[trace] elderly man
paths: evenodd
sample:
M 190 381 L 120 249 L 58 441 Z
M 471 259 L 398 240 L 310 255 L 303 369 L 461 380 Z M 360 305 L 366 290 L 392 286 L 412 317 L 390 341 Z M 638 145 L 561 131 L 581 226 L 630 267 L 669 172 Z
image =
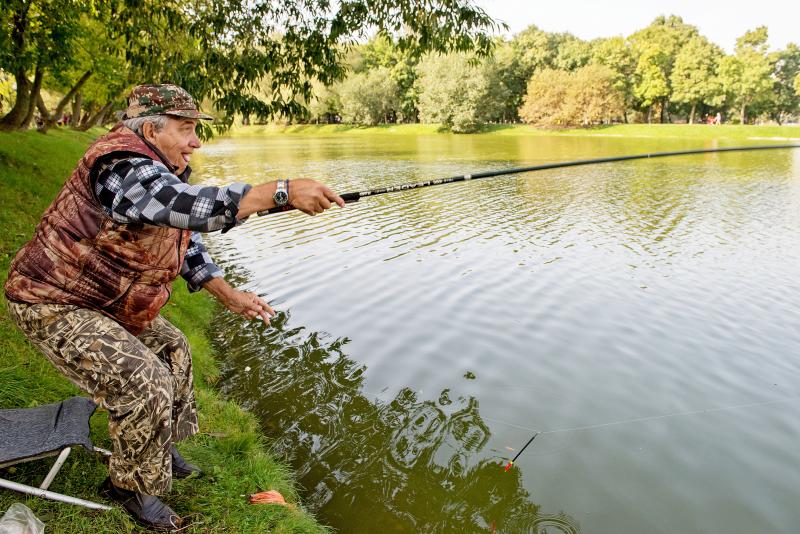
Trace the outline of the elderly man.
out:
M 59 371 L 109 411 L 109 432 L 114 445 L 104 490 L 139 522 L 158 530 L 172 530 L 182 523 L 178 515 L 157 497 L 170 490 L 172 477 L 184 478 L 200 470 L 180 457 L 174 443 L 198 432 L 189 347 L 183 334 L 158 313 L 170 296 L 172 280 L 182 274 L 192 292 L 204 288 L 233 312 L 268 322 L 275 311 L 255 294 L 239 291 L 228 285 L 206 251 L 199 233 L 232 228 L 257 211 L 288 204 L 312 216 L 344 201 L 324 185 L 312 180 L 282 180 L 252 187 L 242 182 L 214 188 L 188 184 L 190 155 L 201 146 L 196 133 L 197 120 L 212 118 L 199 112 L 188 92 L 174 85 L 145 85 L 134 88 L 124 120 L 90 147 L 37 226 L 34 237 L 15 256 L 5 288 L 11 318 Z

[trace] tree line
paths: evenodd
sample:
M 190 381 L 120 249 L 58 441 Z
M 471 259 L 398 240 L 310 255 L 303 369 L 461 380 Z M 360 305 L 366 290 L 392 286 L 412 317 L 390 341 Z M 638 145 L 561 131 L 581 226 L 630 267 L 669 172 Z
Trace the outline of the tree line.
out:
M 142 83 L 177 83 L 217 114 L 216 128 L 225 128 L 239 115 L 257 120 L 304 117 L 308 113 L 304 103 L 312 100 L 312 83 L 330 85 L 346 76 L 348 50 L 374 33 L 388 36 L 396 48 L 415 58 L 427 52 L 449 53 L 469 51 L 486 57 L 493 45 L 490 35 L 498 27 L 486 13 L 468 0 L 346 0 L 334 3 L 326 0 L 37 0 L 3 0 L 0 11 L 0 130 L 27 129 L 37 116 L 42 131 L 63 121 L 64 113 L 70 114 L 73 126 L 85 128 L 112 118 L 112 111 L 124 108 L 124 97 L 134 85 Z M 42 97 L 44 89 L 62 96 L 49 108 Z
M 509 39 L 496 39 L 492 56 L 481 59 L 467 53 L 425 56 L 417 60 L 406 56 L 389 40 L 379 37 L 349 52 L 349 75 L 343 82 L 315 88 L 316 99 L 309 105 L 312 121 L 371 125 L 393 122 L 440 123 L 457 132 L 475 131 L 487 123 L 525 122 L 550 127 L 583 126 L 616 122 L 692 122 L 721 113 L 729 122 L 747 123 L 765 119 L 780 123 L 797 118 L 800 108 L 800 48 L 794 43 L 777 52 L 768 51 L 766 27 L 759 27 L 739 37 L 734 52 L 729 55 L 677 16 L 659 17 L 646 27 L 627 37 L 613 37 L 584 41 L 568 33 L 549 33 L 532 26 Z
M 76 129 L 114 120 L 114 112 L 125 107 L 124 95 L 137 83 L 170 82 L 183 86 L 216 115 L 215 127 L 224 129 L 239 117 L 245 121 L 340 122 L 363 125 L 390 123 L 439 123 L 456 132 L 475 132 L 487 123 L 525 122 L 552 127 L 619 122 L 692 122 L 715 112 L 743 124 L 764 118 L 781 123 L 797 116 L 800 104 L 800 49 L 795 43 L 778 52 L 768 52 L 766 27 L 757 28 L 740 37 L 733 53 L 728 55 L 677 16 L 658 17 L 649 26 L 630 35 L 585 41 L 566 33 L 549 33 L 532 26 L 509 39 L 492 36 L 500 27 L 469 0 L 349 0 L 332 4 L 327 0 L 184 0 L 7 0 L 0 11 L 0 129 L 25 129 L 36 122 L 42 131 L 69 120 Z M 59 97 L 45 103 L 44 91 Z

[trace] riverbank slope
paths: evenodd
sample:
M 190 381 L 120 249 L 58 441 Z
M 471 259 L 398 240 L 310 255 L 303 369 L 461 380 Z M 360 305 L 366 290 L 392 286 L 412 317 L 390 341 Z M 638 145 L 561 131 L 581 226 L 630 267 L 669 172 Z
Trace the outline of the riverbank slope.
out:
M 279 490 L 289 502 L 298 503 L 298 496 L 288 469 L 269 455 L 254 418 L 235 404 L 222 400 L 213 387 L 218 375 L 217 364 L 204 330 L 215 312 L 215 305 L 205 293 L 190 295 L 180 279 L 163 314 L 187 335 L 193 350 L 194 372 L 200 419 L 200 434 L 179 445 L 186 457 L 206 470 L 205 477 L 176 482 L 171 493 L 165 499 L 177 512 L 192 521 L 187 533 L 225 532 L 230 533 L 272 532 L 281 533 L 323 533 L 328 531 L 298 505 L 290 508 L 274 505 L 249 505 L 246 494 L 268 490 Z M 30 237 L 44 210 L 52 200 L 86 148 L 101 131 L 85 133 L 55 129 L 44 135 L 34 132 L 0 134 L 0 286 L 5 282 L 9 264 L 15 253 Z M 0 408 L 27 407 L 61 401 L 80 392 L 56 371 L 27 341 L 9 320 L 4 296 L 0 296 Z M 0 516 L 13 502 L 24 502 L 46 525 L 47 532 L 107 534 L 134 531 L 134 523 L 117 506 L 112 512 L 95 512 L 74 506 L 24 496 L 18 493 L 0 489 Z M 97 488 L 106 476 L 106 469 L 100 460 L 78 449 L 74 449 L 52 486 L 51 490 L 98 501 Z M 4 478 L 36 486 L 42 481 L 53 460 L 41 460 L 4 470 Z M 109 448 L 106 413 L 100 411 L 92 417 L 92 439 L 98 446 Z

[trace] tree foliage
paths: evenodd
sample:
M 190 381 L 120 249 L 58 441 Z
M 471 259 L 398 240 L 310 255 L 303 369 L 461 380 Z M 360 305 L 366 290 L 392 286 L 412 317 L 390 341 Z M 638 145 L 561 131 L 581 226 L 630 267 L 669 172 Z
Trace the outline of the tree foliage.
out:
M 785 49 L 774 54 L 772 61 L 774 65 L 773 74 L 774 84 L 772 101 L 769 106 L 769 114 L 780 124 L 784 117 L 800 112 L 800 87 L 797 83 L 800 79 L 800 46 L 790 42 Z
M 671 75 L 672 101 L 687 104 L 692 107 L 689 116 L 689 123 L 693 123 L 698 106 L 704 103 L 719 107 L 724 101 L 724 95 L 718 77 L 719 64 L 724 54 L 720 48 L 699 35 L 694 35 L 677 53 Z
M 493 87 L 493 78 L 491 74 L 491 64 L 484 63 L 478 64 L 468 54 L 452 54 L 447 56 L 435 55 L 426 57 L 419 65 L 419 76 L 417 80 L 417 89 L 419 93 L 419 109 L 421 121 L 425 123 L 439 123 L 455 132 L 464 133 L 475 132 L 492 117 L 499 113 L 498 100 L 491 96 L 499 88 Z
M 338 91 L 341 104 L 341 116 L 343 121 L 348 123 L 371 126 L 376 124 L 389 122 L 389 118 L 394 116 L 399 103 L 397 85 L 392 79 L 388 68 L 383 66 L 357 74 L 350 77 L 339 86 Z
M 544 124 L 589 124 L 616 119 L 657 121 L 694 120 L 699 113 L 735 112 L 741 122 L 755 119 L 792 120 L 800 114 L 800 49 L 794 43 L 779 51 L 768 53 L 766 28 L 758 28 L 740 37 L 733 55 L 728 55 L 677 16 L 662 16 L 632 35 L 584 41 L 568 33 L 551 33 L 532 25 L 510 39 L 489 36 L 495 25 L 471 0 L 346 0 L 334 3 L 324 0 L 7 0 L 0 11 L 0 111 L 0 128 L 25 128 L 38 110 L 42 130 L 54 125 L 62 114 L 72 114 L 75 127 L 88 127 L 124 107 L 124 96 L 136 83 L 173 82 L 183 86 L 216 117 L 215 126 L 223 130 L 235 120 L 350 121 L 361 125 L 382 122 L 439 122 L 455 131 L 475 131 L 486 123 L 524 120 Z
M 648 122 L 652 120 L 654 111 L 658 110 L 660 122 L 668 118 L 668 110 L 671 94 L 671 77 L 678 51 L 686 45 L 691 38 L 699 34 L 697 28 L 684 23 L 679 16 L 661 17 L 656 18 L 649 26 L 628 37 L 637 61 L 634 73 L 633 93 L 640 107 L 648 110 Z
M 546 69 L 535 74 L 531 80 L 520 115 L 526 122 L 547 126 L 588 126 L 612 121 L 622 117 L 625 107 L 624 96 L 621 91 L 615 88 L 615 73 L 608 67 L 592 63 L 571 73 L 563 70 Z
M 730 95 L 733 103 L 739 110 L 739 119 L 742 124 L 746 123 L 748 107 L 764 102 L 770 98 L 773 87 L 773 81 L 771 77 L 773 65 L 767 53 L 767 28 L 762 26 L 747 32 L 737 40 L 734 56 L 725 56 L 720 63 L 720 76 L 723 87 Z
M 261 119 L 306 116 L 314 80 L 329 86 L 344 77 L 346 50 L 372 31 L 392 38 L 396 48 L 414 58 L 426 52 L 472 51 L 486 57 L 493 44 L 487 32 L 496 26 L 484 11 L 467 0 L 432 0 L 421 4 L 412 0 L 349 0 L 333 3 L 328 0 L 295 0 L 276 2 L 272 0 L 139 0 L 11 0 L 2 12 L 0 67 L 16 76 L 19 88 L 13 113 L 3 121 L 11 127 L 22 127 L 20 116 L 27 114 L 37 93 L 33 88 L 49 72 L 69 71 L 67 63 L 75 62 L 75 43 L 82 14 L 88 13 L 102 23 L 100 41 L 117 44 L 108 50 L 121 52 L 128 75 L 125 80 L 128 86 L 144 81 L 174 82 L 184 87 L 200 101 L 210 99 L 218 111 L 220 127 L 228 126 L 236 113 Z M 63 88 L 69 83 L 63 79 L 59 82 Z M 27 76 L 36 75 L 32 85 Z

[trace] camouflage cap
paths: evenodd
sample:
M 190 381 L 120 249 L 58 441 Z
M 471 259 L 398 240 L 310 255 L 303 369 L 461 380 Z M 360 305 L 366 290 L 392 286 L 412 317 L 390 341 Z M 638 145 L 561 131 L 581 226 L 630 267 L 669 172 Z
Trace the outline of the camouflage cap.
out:
M 213 120 L 213 117 L 199 112 L 193 99 L 189 93 L 177 85 L 169 84 L 149 84 L 136 86 L 128 98 L 128 107 L 122 119 L 159 115 L 167 115 L 197 119 Z

